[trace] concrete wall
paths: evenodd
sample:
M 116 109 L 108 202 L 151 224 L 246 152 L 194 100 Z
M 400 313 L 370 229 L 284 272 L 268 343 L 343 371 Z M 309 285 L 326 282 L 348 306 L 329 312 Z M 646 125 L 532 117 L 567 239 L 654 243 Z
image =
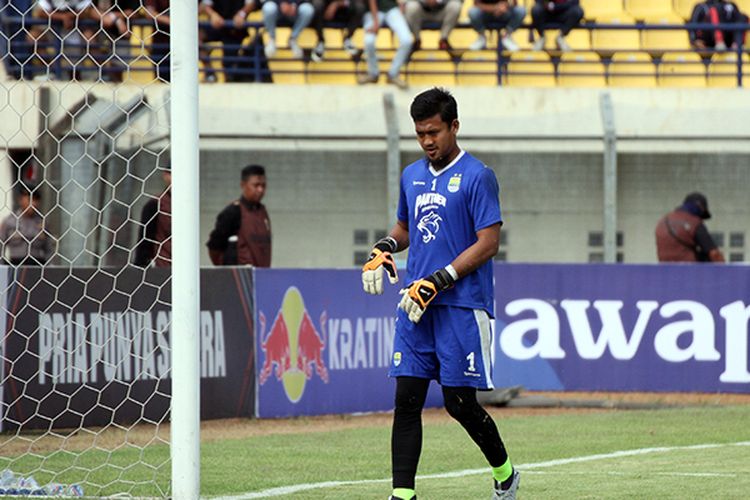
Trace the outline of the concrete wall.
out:
M 239 171 L 246 163 L 262 163 L 268 168 L 269 188 L 266 199 L 274 230 L 274 267 L 346 267 L 354 265 L 357 252 L 366 252 L 377 235 L 393 223 L 387 219 L 386 152 L 383 92 L 394 93 L 401 137 L 401 164 L 412 161 L 420 156 L 407 109 L 418 88 L 404 93 L 385 86 L 354 87 L 298 86 L 236 84 L 201 86 L 201 196 L 200 243 L 203 247 L 218 211 L 239 195 Z M 599 102 L 601 89 L 536 89 L 463 87 L 453 90 L 459 102 L 461 145 L 495 169 L 501 184 L 507 243 L 502 249 L 510 262 L 586 262 L 602 249 L 590 245 L 589 233 L 602 231 L 602 129 Z M 699 190 L 707 194 L 714 216 L 708 227 L 726 236 L 736 232 L 750 237 L 750 206 L 746 192 L 750 182 L 750 92 L 740 89 L 606 89 L 611 94 L 618 137 L 618 228 L 623 234 L 622 254 L 624 262 L 654 262 L 653 228 L 658 216 L 676 206 L 688 191 Z M 36 136 L 45 124 L 40 120 L 38 84 L 17 85 L 13 99 L 23 111 L 23 124 L 12 106 L 0 106 L 0 144 L 15 148 L 36 147 Z M 117 148 L 131 151 L 141 143 L 158 144 L 168 126 L 167 86 L 156 85 L 144 91 L 153 109 L 117 140 Z M 88 91 L 117 105 L 141 91 L 136 87 L 99 85 L 84 89 L 73 86 L 42 84 L 50 87 L 45 108 L 52 124 Z M 733 252 L 750 260 L 746 246 Z M 159 190 L 159 182 L 148 182 L 146 191 Z M 355 242 L 355 232 L 363 232 L 361 242 Z M 132 214 L 138 214 L 141 203 L 136 201 Z M 209 264 L 204 250 L 202 263 Z

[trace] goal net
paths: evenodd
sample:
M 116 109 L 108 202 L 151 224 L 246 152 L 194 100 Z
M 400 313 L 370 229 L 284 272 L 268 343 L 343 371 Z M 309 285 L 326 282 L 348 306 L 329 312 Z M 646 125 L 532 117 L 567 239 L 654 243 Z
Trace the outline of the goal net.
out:
M 0 268 L 0 287 L 3 297 L 0 319 L 5 327 L 0 352 L 0 493 L 87 496 L 121 495 L 159 497 L 171 496 L 169 417 L 171 386 L 171 283 L 169 233 L 170 101 L 169 0 L 4 0 L 0 9 L 2 24 L 0 82 L 0 187 L 4 202 L 0 206 L 0 241 L 4 266 Z

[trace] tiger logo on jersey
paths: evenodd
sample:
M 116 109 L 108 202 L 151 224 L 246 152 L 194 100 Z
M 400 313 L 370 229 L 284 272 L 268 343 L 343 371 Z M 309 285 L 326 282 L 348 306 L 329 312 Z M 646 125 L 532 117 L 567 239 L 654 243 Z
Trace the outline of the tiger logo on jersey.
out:
M 432 211 L 422 217 L 418 223 L 416 228 L 421 232 L 423 243 L 428 243 L 436 239 L 436 234 L 440 228 L 440 222 L 443 220 L 436 212 Z

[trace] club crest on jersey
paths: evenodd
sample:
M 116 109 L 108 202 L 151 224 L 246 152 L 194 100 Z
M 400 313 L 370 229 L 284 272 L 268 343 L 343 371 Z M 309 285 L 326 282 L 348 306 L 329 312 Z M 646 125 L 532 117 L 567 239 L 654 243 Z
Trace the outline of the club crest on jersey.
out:
M 455 193 L 459 190 L 461 181 L 462 174 L 458 173 L 453 175 L 450 179 L 448 184 L 447 189 L 450 193 Z
M 439 231 L 442 218 L 434 211 L 427 214 L 421 218 L 417 225 L 417 229 L 421 232 L 423 243 L 429 243 L 435 239 L 436 239 L 436 233 Z

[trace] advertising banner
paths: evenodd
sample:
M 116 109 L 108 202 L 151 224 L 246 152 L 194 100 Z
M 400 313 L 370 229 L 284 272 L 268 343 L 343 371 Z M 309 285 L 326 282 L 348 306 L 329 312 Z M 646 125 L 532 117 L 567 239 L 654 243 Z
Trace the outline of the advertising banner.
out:
M 105 269 L 83 268 L 73 269 L 25 267 L 8 271 L 14 274 L 6 299 L 8 318 L 3 345 L 5 428 L 35 428 L 92 426 L 140 421 L 160 422 L 168 419 L 170 388 L 170 337 L 180 333 L 171 331 L 171 287 L 169 270 L 153 268 L 145 270 L 137 268 Z M 252 415 L 254 403 L 254 360 L 252 336 L 252 271 L 248 269 L 209 269 L 201 271 L 200 353 L 201 417 L 205 419 Z
M 750 267 L 718 265 L 524 265 L 498 264 L 495 269 L 496 317 L 496 356 L 494 380 L 496 386 L 522 385 L 529 390 L 750 392 L 749 352 L 750 286 Z
M 258 373 L 257 380 L 257 416 L 265 417 L 382 411 L 393 409 L 394 382 L 386 376 L 392 353 L 396 306 L 399 300 L 398 287 L 386 286 L 386 292 L 379 296 L 366 295 L 362 290 L 361 272 L 357 270 L 287 270 L 257 269 L 255 275 L 257 314 L 256 347 Z M 437 406 L 443 402 L 433 383 L 426 405 Z

